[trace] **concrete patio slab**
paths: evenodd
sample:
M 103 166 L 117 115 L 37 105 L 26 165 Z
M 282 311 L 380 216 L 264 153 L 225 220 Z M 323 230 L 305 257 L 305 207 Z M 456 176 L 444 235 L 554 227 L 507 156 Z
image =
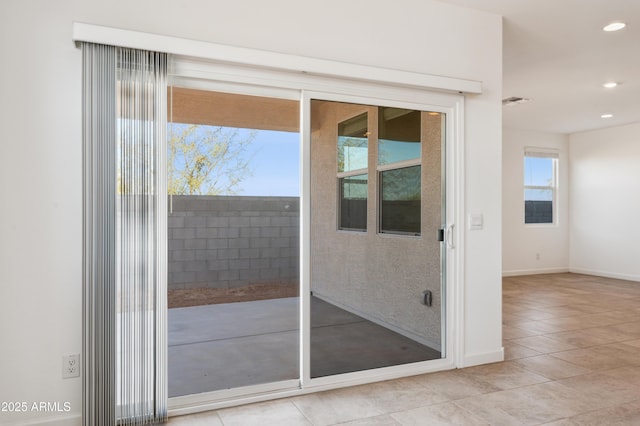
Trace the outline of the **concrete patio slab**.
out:
M 169 330 L 169 396 L 172 397 L 294 379 L 298 379 L 299 363 L 298 298 L 277 299 L 170 309 L 168 314 Z M 383 327 L 314 297 L 311 304 L 311 376 L 318 377 L 440 358 L 440 353 Z

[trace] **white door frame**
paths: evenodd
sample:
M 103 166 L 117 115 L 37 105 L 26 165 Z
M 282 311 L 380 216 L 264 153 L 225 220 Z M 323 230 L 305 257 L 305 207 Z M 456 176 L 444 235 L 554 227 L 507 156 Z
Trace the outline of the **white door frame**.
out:
M 413 109 L 439 111 L 446 114 L 445 175 L 446 188 L 445 201 L 446 208 L 445 281 L 444 329 L 446 358 L 442 359 L 338 375 L 324 378 L 310 379 L 308 360 L 301 360 L 301 379 L 173 398 L 169 400 L 169 415 L 178 415 L 324 390 L 458 367 L 463 365 L 465 332 L 464 327 L 464 223 L 464 93 L 482 93 L 482 83 L 476 81 L 346 63 L 216 44 L 173 37 L 79 23 L 73 23 L 73 40 L 90 42 L 170 53 L 174 55 L 171 73 L 179 84 L 199 89 L 301 100 L 301 189 L 301 270 L 302 290 L 301 331 L 309 326 L 309 312 L 308 293 L 310 281 L 309 242 L 310 155 L 309 114 L 308 103 L 312 95 L 364 100 L 371 105 L 402 105 Z M 301 353 L 309 353 L 308 333 L 301 332 Z
M 463 336 L 462 264 L 461 236 L 454 224 L 462 223 L 463 204 L 462 187 L 464 180 L 464 166 L 462 125 L 464 97 L 458 94 L 446 94 L 377 85 L 361 84 L 337 80 L 333 82 L 331 91 L 317 90 L 317 84 L 312 77 L 306 86 L 313 89 L 288 87 L 264 87 L 264 80 L 259 79 L 257 84 L 251 84 L 241 70 L 233 73 L 224 72 L 225 79 L 221 80 L 220 74 L 215 73 L 216 80 L 210 80 L 201 73 L 197 79 L 178 73 L 177 80 L 181 86 L 210 90 L 292 99 L 297 96 L 300 102 L 300 162 L 301 178 L 300 213 L 301 220 L 300 243 L 300 375 L 299 379 L 170 398 L 169 403 L 169 415 L 178 415 L 291 396 L 456 368 L 461 365 Z M 311 99 L 317 99 L 374 105 L 392 106 L 427 111 L 434 111 L 446 114 L 445 129 L 446 134 L 444 179 L 446 183 L 445 199 L 446 231 L 444 254 L 443 324 L 444 358 L 439 359 L 317 378 L 310 378 L 310 288 L 311 280 L 310 241 L 311 219 L 310 203 L 311 193 L 311 164 L 310 105 Z M 241 74 L 240 83 L 231 77 Z M 376 94 L 362 97 L 356 93 Z M 326 89 L 325 80 L 320 84 Z

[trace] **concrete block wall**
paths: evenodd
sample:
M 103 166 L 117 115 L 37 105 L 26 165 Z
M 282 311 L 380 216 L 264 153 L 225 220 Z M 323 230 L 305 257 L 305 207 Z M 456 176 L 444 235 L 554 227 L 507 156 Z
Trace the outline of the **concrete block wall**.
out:
M 199 287 L 230 288 L 259 283 L 280 283 L 297 282 L 299 274 L 299 199 L 295 197 L 198 196 L 174 196 L 169 198 L 168 233 L 168 289 L 175 289 Z

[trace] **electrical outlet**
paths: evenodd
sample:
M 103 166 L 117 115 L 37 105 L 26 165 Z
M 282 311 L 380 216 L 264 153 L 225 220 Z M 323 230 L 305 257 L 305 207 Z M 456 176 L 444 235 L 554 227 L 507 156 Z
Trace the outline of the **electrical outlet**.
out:
M 63 355 L 62 377 L 67 378 L 80 377 L 80 364 L 79 366 L 80 358 L 80 354 L 73 354 L 64 356 Z

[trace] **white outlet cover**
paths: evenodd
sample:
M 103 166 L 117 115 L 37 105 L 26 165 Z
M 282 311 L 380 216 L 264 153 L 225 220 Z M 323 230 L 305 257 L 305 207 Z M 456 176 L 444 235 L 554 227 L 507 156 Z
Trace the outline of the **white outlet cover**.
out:
M 62 377 L 67 378 L 80 377 L 80 355 L 78 354 L 69 355 L 63 356 L 62 363 Z

